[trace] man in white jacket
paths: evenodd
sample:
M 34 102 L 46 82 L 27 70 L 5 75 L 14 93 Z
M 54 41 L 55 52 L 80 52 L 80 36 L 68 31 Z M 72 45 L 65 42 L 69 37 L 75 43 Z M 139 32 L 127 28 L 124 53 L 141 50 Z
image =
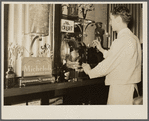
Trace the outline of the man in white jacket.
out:
M 137 37 L 131 32 L 127 26 L 129 22 L 131 19 L 131 15 L 129 11 L 126 7 L 122 6 L 119 6 L 114 8 L 114 9 L 110 14 L 110 23 L 109 23 L 112 27 L 113 31 L 117 31 L 117 39 L 114 40 L 112 44 L 110 49 L 107 51 L 102 48 L 100 42 L 96 40 L 93 41 L 93 46 L 96 46 L 98 50 L 102 52 L 104 56 L 105 59 L 101 62 L 94 68 L 92 70 L 89 65 L 90 64 L 84 63 L 82 65 L 85 73 L 88 74 L 90 78 L 94 78 L 99 77 L 106 76 L 105 83 L 105 85 L 110 85 L 109 90 L 108 100 L 107 104 L 112 105 L 131 105 L 133 101 L 134 88 L 134 84 L 135 84 L 141 81 L 141 50 L 140 43 Z

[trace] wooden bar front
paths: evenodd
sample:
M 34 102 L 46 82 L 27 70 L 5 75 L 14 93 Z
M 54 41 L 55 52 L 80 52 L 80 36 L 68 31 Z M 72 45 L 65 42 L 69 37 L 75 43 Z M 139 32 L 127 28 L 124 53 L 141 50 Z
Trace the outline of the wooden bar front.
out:
M 104 83 L 104 77 L 100 78 L 94 79 L 80 81 L 74 82 L 66 82 L 62 83 L 46 84 L 30 86 L 19 88 L 4 89 L 4 105 L 8 105 L 15 104 L 23 102 L 26 102 L 38 99 L 41 99 L 41 105 L 49 105 L 49 99 L 56 97 L 62 96 L 63 98 L 63 104 L 66 105 L 79 105 L 86 102 L 87 104 L 90 100 L 92 103 L 90 104 L 106 104 L 108 93 L 108 86 L 105 86 Z

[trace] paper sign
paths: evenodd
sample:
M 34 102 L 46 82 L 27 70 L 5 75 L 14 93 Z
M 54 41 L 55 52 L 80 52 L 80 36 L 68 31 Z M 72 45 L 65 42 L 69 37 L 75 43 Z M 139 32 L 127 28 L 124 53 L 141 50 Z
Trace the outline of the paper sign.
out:
M 52 75 L 52 61 L 50 57 L 24 57 L 22 61 L 22 69 L 24 77 L 27 76 L 37 76 L 48 75 Z
M 61 32 L 63 32 L 74 33 L 74 21 L 69 20 L 61 19 Z

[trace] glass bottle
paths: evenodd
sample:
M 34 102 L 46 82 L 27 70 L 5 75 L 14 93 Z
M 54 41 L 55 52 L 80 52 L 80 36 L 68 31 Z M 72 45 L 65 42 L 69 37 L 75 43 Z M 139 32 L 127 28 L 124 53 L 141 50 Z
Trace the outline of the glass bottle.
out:
M 12 66 L 8 66 L 8 71 L 6 73 L 6 79 L 5 86 L 6 84 L 6 89 L 13 87 L 15 84 L 15 74 L 13 70 Z

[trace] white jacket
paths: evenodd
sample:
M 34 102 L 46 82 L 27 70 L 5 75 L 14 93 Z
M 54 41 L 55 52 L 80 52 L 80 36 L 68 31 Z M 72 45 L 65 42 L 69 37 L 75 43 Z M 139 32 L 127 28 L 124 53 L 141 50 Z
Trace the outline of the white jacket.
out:
M 117 39 L 114 40 L 109 51 L 105 51 L 103 54 L 105 59 L 101 62 L 94 68 L 88 73 L 90 78 L 94 78 L 99 77 L 106 76 L 105 85 L 122 84 L 124 84 L 137 83 L 141 81 L 141 48 L 140 43 L 137 37 L 127 28 L 125 28 L 118 33 Z

